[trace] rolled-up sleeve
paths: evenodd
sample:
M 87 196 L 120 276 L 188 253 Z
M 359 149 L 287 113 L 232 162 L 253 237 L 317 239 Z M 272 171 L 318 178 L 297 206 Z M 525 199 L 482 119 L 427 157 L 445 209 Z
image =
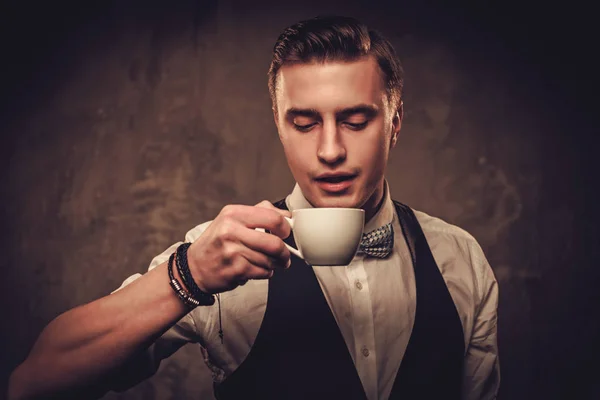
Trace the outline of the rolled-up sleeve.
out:
M 153 376 L 159 368 L 161 361 L 169 357 L 186 344 L 200 341 L 194 319 L 191 314 L 187 314 L 163 334 L 146 349 L 132 358 L 110 377 L 110 390 L 122 392 Z M 148 271 L 167 261 L 170 256 L 183 242 L 175 242 L 152 260 L 149 266 Z M 186 242 L 192 242 L 205 230 L 209 222 L 197 226 L 186 234 L 185 238 Z M 115 292 L 127 286 L 143 275 L 138 273 L 127 278 Z

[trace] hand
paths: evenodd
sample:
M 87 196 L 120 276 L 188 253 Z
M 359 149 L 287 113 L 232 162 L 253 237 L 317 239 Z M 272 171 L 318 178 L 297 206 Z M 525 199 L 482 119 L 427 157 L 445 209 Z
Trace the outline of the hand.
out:
M 209 293 L 217 293 L 231 290 L 251 279 L 267 279 L 273 276 L 274 268 L 287 268 L 290 264 L 290 253 L 282 240 L 290 235 L 290 227 L 284 216 L 291 217 L 291 213 L 277 208 L 266 200 L 254 206 L 226 205 L 206 230 L 188 249 L 188 263 L 195 282 L 202 291 Z M 254 228 L 264 228 L 273 234 L 259 231 Z

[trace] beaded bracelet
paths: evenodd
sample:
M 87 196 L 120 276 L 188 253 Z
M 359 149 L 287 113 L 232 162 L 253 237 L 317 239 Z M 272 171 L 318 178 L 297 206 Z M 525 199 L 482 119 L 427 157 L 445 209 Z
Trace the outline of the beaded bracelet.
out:
M 176 251 L 176 257 L 175 262 L 179 273 L 182 279 L 184 285 L 189 291 L 192 297 L 198 301 L 202 305 L 212 305 L 215 303 L 215 299 L 213 295 L 202 291 L 196 284 L 192 276 L 188 263 L 187 256 L 187 252 L 192 243 L 184 243 L 178 247 Z
M 168 269 L 171 286 L 183 302 L 191 308 L 195 308 L 199 305 L 213 305 L 215 301 L 215 296 L 209 294 L 201 291 L 195 283 L 191 274 L 187 260 L 187 251 L 191 244 L 189 243 L 184 243 L 169 257 Z M 181 283 L 174 277 L 173 268 L 173 259 L 180 275 L 185 285 L 191 282 L 186 288 L 192 288 L 201 296 L 200 299 L 193 297 L 195 295 L 189 293 L 183 289 Z M 220 294 L 216 294 L 219 308 L 219 335 L 222 345 L 224 341 L 224 334 L 222 325 L 221 306 Z
M 200 302 L 191 296 L 186 290 L 182 288 L 181 284 L 175 277 L 173 271 L 173 263 L 175 256 L 175 252 L 170 256 L 167 267 L 170 281 L 170 285 L 175 292 L 185 305 L 191 308 L 194 308 L 200 305 Z

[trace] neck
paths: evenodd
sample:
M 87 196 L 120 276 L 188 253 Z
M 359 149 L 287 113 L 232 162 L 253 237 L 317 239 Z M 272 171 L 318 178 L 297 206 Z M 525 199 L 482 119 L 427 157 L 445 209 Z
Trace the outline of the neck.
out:
M 382 181 L 373 194 L 362 207 L 365 211 L 365 224 L 371 220 L 377 213 L 383 204 L 385 197 L 385 181 Z

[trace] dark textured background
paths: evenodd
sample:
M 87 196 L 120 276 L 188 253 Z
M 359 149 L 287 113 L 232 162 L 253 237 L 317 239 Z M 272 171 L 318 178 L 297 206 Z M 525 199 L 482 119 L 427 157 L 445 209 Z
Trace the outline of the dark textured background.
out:
M 595 148 L 595 31 L 588 10 L 573 2 L 560 7 L 524 2 L 454 2 L 453 7 L 431 2 L 307 1 L 297 3 L 224 1 L 128 1 L 77 4 L 7 1 L 1 7 L 1 85 L 2 232 L 2 357 L 0 389 L 4 389 L 9 371 L 23 359 L 43 326 L 64 310 L 114 291 L 127 276 L 145 269 L 151 258 L 200 222 L 213 218 L 225 204 L 276 200 L 286 195 L 293 185 L 270 113 L 266 76 L 272 46 L 282 28 L 300 19 L 322 13 L 352 14 L 386 33 L 398 50 L 406 69 L 405 119 L 398 146 L 392 154 L 388 176 L 394 198 L 467 229 L 480 241 L 500 283 L 499 339 L 502 370 L 501 399 L 600 398 L 596 343 L 598 336 L 598 237 L 596 199 Z M 210 378 L 197 348 L 188 345 L 163 365 L 156 377 L 123 394 L 105 396 L 111 399 L 211 398 Z

